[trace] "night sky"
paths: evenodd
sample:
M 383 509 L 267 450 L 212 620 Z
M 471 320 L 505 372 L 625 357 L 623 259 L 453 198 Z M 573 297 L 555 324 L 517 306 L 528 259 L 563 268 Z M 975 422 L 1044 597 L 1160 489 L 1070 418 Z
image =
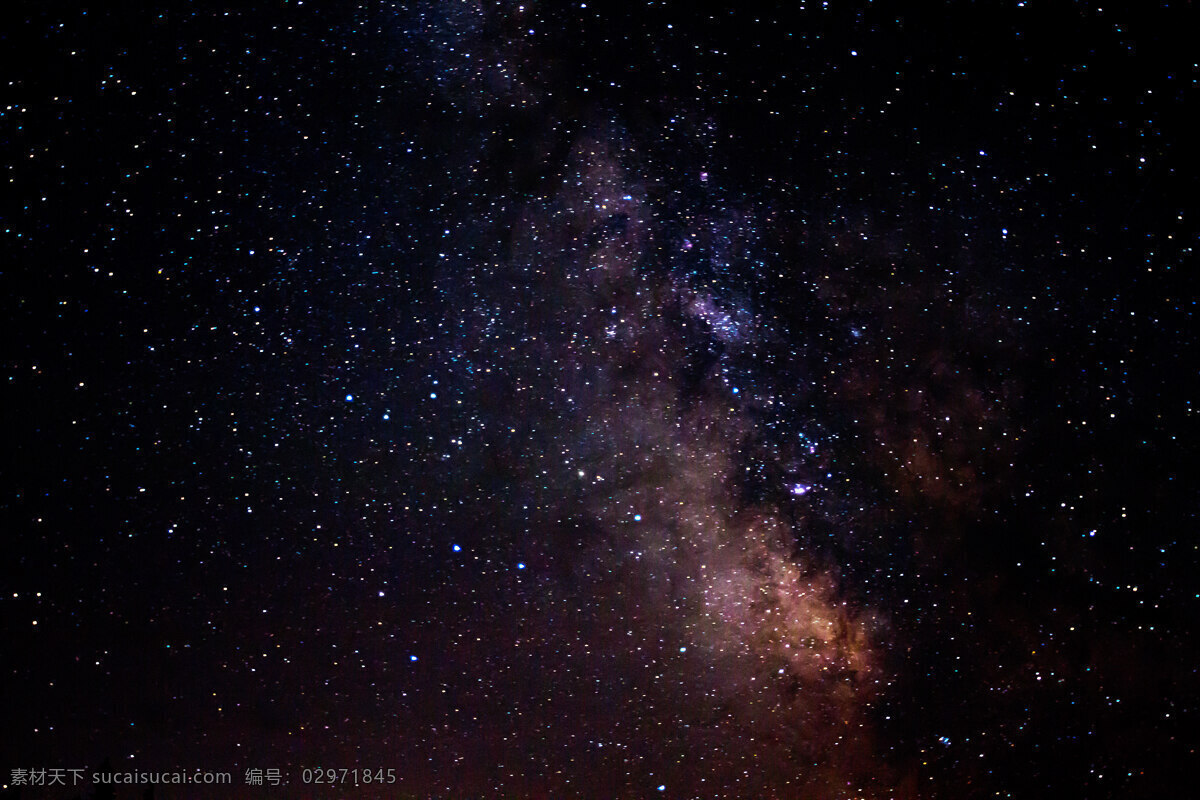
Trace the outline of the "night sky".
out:
M 114 797 L 111 787 L 19 788 L 13 769 L 229 770 L 232 788 L 157 788 L 153 797 L 676 798 L 1156 798 L 1194 778 L 1200 734 L 1197 246 L 1198 20 L 1190 2 L 794 2 L 777 4 L 435 0 L 354 5 L 275 1 L 248 8 L 201 3 L 17 4 L 0 24 L 0 294 L 5 322 L 0 785 L 0 797 Z M 303 769 L 394 769 L 390 786 L 304 786 Z M 245 786 L 249 768 L 281 770 L 286 786 Z

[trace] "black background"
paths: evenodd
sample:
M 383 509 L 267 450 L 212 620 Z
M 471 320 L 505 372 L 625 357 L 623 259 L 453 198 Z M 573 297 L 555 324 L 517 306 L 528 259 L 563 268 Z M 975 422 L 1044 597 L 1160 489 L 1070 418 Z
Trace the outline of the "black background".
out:
M 679 779 L 665 763 L 680 741 L 672 707 L 643 703 L 623 657 L 598 670 L 645 753 L 605 762 L 579 755 L 611 717 L 552 702 L 522 722 L 511 717 L 563 681 L 554 640 L 586 622 L 539 617 L 538 567 L 571 562 L 575 542 L 532 524 L 525 501 L 542 496 L 533 455 L 572 426 L 530 337 L 556 340 L 567 321 L 533 307 L 572 308 L 557 279 L 527 277 L 525 229 L 556 225 L 538 204 L 572 179 L 571 151 L 583 137 L 610 143 L 651 214 L 639 274 L 701 286 L 724 308 L 748 308 L 773 334 L 734 354 L 673 300 L 661 305 L 684 368 L 680 401 L 705 402 L 727 378 L 741 383 L 741 416 L 752 421 L 726 502 L 775 509 L 791 522 L 796 552 L 837 576 L 839 599 L 889 620 L 877 648 L 889 685 L 865 705 L 873 734 L 852 785 L 866 796 L 1157 797 L 1179 785 L 1195 757 L 1197 697 L 1195 219 L 1195 17 L 1190 4 L 850 3 L 769 5 L 432 3 L 325 7 L 307 1 L 236 8 L 202 4 L 17 7 L 2 24 L 3 296 L 10 328 L 5 349 L 4 768 L 126 766 L 141 769 L 258 767 L 394 766 L 414 796 L 649 796 L 662 779 L 680 796 L 838 796 L 830 783 L 791 782 L 780 764 L 742 775 L 755 736 L 728 730 L 729 763 L 693 762 Z M 817 429 L 848 489 L 806 518 L 784 491 L 784 431 Z M 506 636 L 542 642 L 531 663 L 496 651 Z M 547 247 L 536 255 L 551 274 L 581 254 Z M 471 324 L 501 308 L 498 340 Z M 493 376 L 458 369 L 472 350 Z M 592 241 L 628 235 L 619 219 Z

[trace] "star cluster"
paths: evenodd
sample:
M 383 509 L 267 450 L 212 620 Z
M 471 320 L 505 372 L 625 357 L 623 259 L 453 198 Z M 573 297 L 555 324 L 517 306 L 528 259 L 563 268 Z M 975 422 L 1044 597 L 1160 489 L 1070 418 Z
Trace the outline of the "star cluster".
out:
M 1185 4 L 1153 3 L 1129 10 L 1092 4 L 805 2 L 766 7 L 426 0 L 323 7 L 303 1 L 239 10 L 194 5 L 26 9 L 6 28 L 12 62 L 0 105 L 4 301 L 12 330 L 5 352 L 7 566 L 0 596 L 6 632 L 4 796 L 43 796 L 9 778 L 12 768 L 231 769 L 231 796 L 266 796 L 240 780 L 246 769 L 281 768 L 298 793 L 304 768 L 395 768 L 397 785 L 355 788 L 356 797 L 1157 797 L 1178 784 L 1196 755 L 1197 663 L 1195 192 L 1190 157 L 1199 77 Z

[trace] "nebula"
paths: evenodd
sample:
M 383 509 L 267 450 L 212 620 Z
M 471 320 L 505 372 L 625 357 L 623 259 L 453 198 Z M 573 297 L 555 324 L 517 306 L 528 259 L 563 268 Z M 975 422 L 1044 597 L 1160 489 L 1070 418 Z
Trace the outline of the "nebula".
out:
M 751 360 L 767 334 L 746 307 L 722 310 L 710 292 L 654 262 L 661 232 L 644 197 L 645 177 L 631 174 L 626 143 L 590 130 L 573 146 L 559 189 L 526 205 L 511 238 L 512 261 L 502 271 L 531 278 L 534 291 L 498 299 L 502 318 L 527 320 L 504 370 L 512 394 L 525 389 L 541 400 L 523 400 L 528 437 L 507 460 L 512 488 L 534 501 L 520 517 L 525 533 L 518 541 L 532 569 L 545 577 L 531 597 L 528 625 L 562 635 L 590 653 L 631 648 L 597 680 L 618 680 L 625 691 L 604 690 L 623 712 L 607 725 L 667 725 L 679 752 L 702 758 L 707 766 L 680 771 L 678 781 L 730 773 L 726 780 L 746 785 L 797 785 L 814 797 L 850 782 L 865 791 L 888 770 L 874 746 L 867 708 L 889 681 L 880 651 L 888 639 L 886 613 L 847 596 L 827 556 L 801 548 L 799 533 L 809 522 L 769 501 L 744 498 L 743 451 L 765 434 L 749 409 L 764 398 L 729 384 L 732 355 Z M 814 442 L 802 440 L 768 467 L 780 474 L 815 473 L 821 463 Z M 697 373 L 695 352 L 712 350 L 718 356 Z M 793 484 L 780 481 L 778 493 L 799 498 Z M 589 621 L 566 627 L 564 609 Z M 755 762 L 757 779 L 737 776 Z

